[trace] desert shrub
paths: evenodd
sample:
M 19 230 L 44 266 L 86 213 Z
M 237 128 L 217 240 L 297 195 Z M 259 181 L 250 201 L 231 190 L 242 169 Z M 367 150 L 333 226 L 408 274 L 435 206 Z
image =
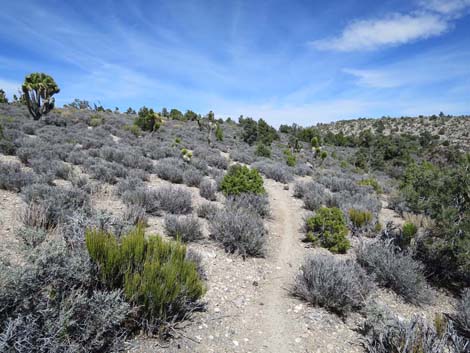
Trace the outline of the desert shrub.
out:
M 468 338 L 469 342 L 468 344 L 470 348 L 470 288 L 467 288 L 462 291 L 461 296 L 457 302 L 455 306 L 455 314 L 450 316 L 454 323 L 455 327 L 459 334 Z
M 110 162 L 100 159 L 96 159 L 92 161 L 91 160 L 91 164 L 85 165 L 85 170 L 89 173 L 92 178 L 111 184 L 116 184 L 119 178 L 123 178 L 127 177 L 128 173 L 127 169 L 119 163 L 114 162 Z
M 202 172 L 201 172 L 197 169 L 193 167 L 189 168 L 183 172 L 183 183 L 188 186 L 198 187 L 200 184 L 204 176 Z
M 246 166 L 234 165 L 230 167 L 227 173 L 224 177 L 221 184 L 221 189 L 225 195 L 238 195 L 244 193 L 264 194 L 265 190 L 263 186 L 263 180 L 259 173 L 256 169 L 251 169 Z
M 361 330 L 365 337 L 363 344 L 368 353 L 414 353 L 418 352 L 423 353 L 459 353 L 468 351 L 470 342 L 456 333 L 451 323 L 447 323 L 440 321 L 436 321 L 434 325 L 428 322 L 425 318 L 415 315 L 409 320 L 404 320 L 395 316 L 385 309 L 380 307 L 376 304 L 368 308 L 366 319 Z
M 201 182 L 199 186 L 199 190 L 200 196 L 204 197 L 206 199 L 212 201 L 216 201 L 217 184 L 211 180 L 206 178 L 201 181 Z
M 128 300 L 139 308 L 140 315 L 147 321 L 150 328 L 163 322 L 183 318 L 192 309 L 199 305 L 198 300 L 205 293 L 205 288 L 197 272 L 196 265 L 191 261 L 186 261 L 186 247 L 178 242 L 167 242 L 157 235 L 146 238 L 142 227 L 137 227 L 136 229 L 123 237 L 118 242 L 115 236 L 102 231 L 90 230 L 86 232 L 86 245 L 91 258 L 99 267 L 99 276 L 108 289 L 121 289 Z
M 346 222 L 342 213 L 338 208 L 331 208 L 321 207 L 315 215 L 307 218 L 305 226 L 307 234 L 307 240 L 315 244 L 328 249 L 329 250 L 334 253 L 345 253 L 350 247 L 350 243 L 347 237 L 348 231 L 346 226 Z
M 63 222 L 78 209 L 79 209 L 86 213 L 91 211 L 91 207 L 90 198 L 88 194 L 82 190 L 75 188 L 69 188 L 53 187 L 42 184 L 34 184 L 24 188 L 22 196 L 27 203 L 34 203 L 46 210 L 46 220 L 47 228 L 56 226 Z
M 183 174 L 186 167 L 185 162 L 178 158 L 165 158 L 160 160 L 156 166 L 156 172 L 159 177 L 165 180 L 172 181 L 170 182 L 179 184 L 183 182 Z
M 378 182 L 375 178 L 369 178 L 367 179 L 363 179 L 358 182 L 358 185 L 363 186 L 370 186 L 374 189 L 377 194 L 381 194 L 383 192 L 382 188 Z
M 259 161 L 252 164 L 252 168 L 259 170 L 263 174 L 268 178 L 269 178 L 282 183 L 286 183 L 290 182 L 293 178 L 292 174 L 291 169 L 284 164 L 278 163 L 272 163 L 264 161 Z
M 22 171 L 20 163 L 4 163 L 0 162 L 0 189 L 19 192 L 24 187 L 33 183 L 35 179 L 34 174 L 30 172 L 26 172 Z
M 303 163 L 298 163 L 300 164 L 295 165 L 294 172 L 295 175 L 302 176 L 307 176 L 312 174 L 313 172 L 313 171 L 312 167 L 308 165 Z
M 348 210 L 348 215 L 354 229 L 359 229 L 364 227 L 368 225 L 372 222 L 373 216 L 371 212 L 357 209 L 353 208 L 352 208 Z
M 158 130 L 161 126 L 162 120 L 158 113 L 154 113 L 153 109 L 148 109 L 147 107 L 143 107 L 139 109 L 138 115 L 134 122 L 134 124 L 140 128 L 141 130 L 153 132 Z
M 155 191 L 150 189 L 145 186 L 141 186 L 132 190 L 128 190 L 123 193 L 121 197 L 124 203 L 129 206 L 135 206 L 144 209 L 147 213 L 154 214 L 158 214 L 161 208 L 160 202 L 157 196 Z
M 178 187 L 170 186 L 164 186 L 155 190 L 155 197 L 158 201 L 161 209 L 167 212 L 175 214 L 186 214 L 191 212 L 192 208 L 192 204 L 191 193 L 184 189 Z
M 230 158 L 235 161 L 246 164 L 248 164 L 248 165 L 254 162 L 255 159 L 252 154 L 245 150 L 235 150 L 230 153 Z
M 72 172 L 72 169 L 65 163 L 61 161 L 55 160 L 50 160 L 43 158 L 31 160 L 30 164 L 31 168 L 38 174 L 44 174 L 49 175 L 54 178 L 59 178 L 67 180 Z
M 343 260 L 335 258 L 333 255 L 322 255 L 310 256 L 306 258 L 297 277 L 292 291 L 294 295 L 298 296 L 306 300 L 312 304 L 324 307 L 334 312 L 342 315 L 346 314 L 352 310 L 363 308 L 366 299 L 372 288 L 371 282 L 363 269 L 350 260 Z
M 240 209 L 226 208 L 217 211 L 209 221 L 210 225 L 211 238 L 221 243 L 224 247 L 226 251 L 232 253 L 237 252 L 243 256 L 264 256 L 265 238 L 266 230 L 265 230 L 262 219 L 257 215 L 245 209 Z
M 226 200 L 226 206 L 234 209 L 243 208 L 249 211 L 253 211 L 254 212 L 263 218 L 268 217 L 270 214 L 269 198 L 265 195 L 260 195 L 249 193 L 243 193 L 241 194 L 228 196 Z
M 218 153 L 210 153 L 206 156 L 205 157 L 206 162 L 207 160 L 208 165 L 219 169 L 223 169 L 223 170 L 227 169 L 229 164 L 227 159 L 223 156 Z
M 211 217 L 218 211 L 219 207 L 209 202 L 203 202 L 205 203 L 200 204 L 198 208 L 197 209 L 197 214 L 199 217 L 208 219 Z
M 144 182 L 139 178 L 131 177 L 127 177 L 127 178 L 120 180 L 116 185 L 116 194 L 121 196 L 125 193 L 134 191 L 139 188 L 145 186 Z
M 297 159 L 295 155 L 294 155 L 290 149 L 285 149 L 283 152 L 286 160 L 286 164 L 291 167 L 294 167 L 297 163 Z
M 309 183 L 300 184 L 304 186 L 299 186 L 293 191 L 297 195 L 302 195 L 303 202 L 305 208 L 311 211 L 315 211 L 325 204 L 327 204 L 330 197 L 329 196 L 322 185 L 314 182 L 307 182 Z
M 201 229 L 201 226 L 197 218 L 190 216 L 185 216 L 165 215 L 165 229 L 167 234 L 175 239 L 179 239 L 184 242 L 194 241 L 202 238 L 203 236 Z
M 93 281 L 89 270 L 90 265 L 86 256 L 73 252 L 54 242 L 38 248 L 31 253 L 30 260 L 25 266 L 1 268 L 0 280 L 1 285 L 0 296 L 0 351 L 5 352 L 84 352 L 95 353 L 122 349 L 125 336 L 124 324 L 129 318 L 131 311 L 129 306 L 118 291 L 110 292 L 97 291 L 92 286 Z
M 404 239 L 404 241 L 408 244 L 410 244 L 411 240 L 414 238 L 417 233 L 418 230 L 416 225 L 412 223 L 406 222 L 408 223 L 403 224 L 402 231 L 402 235 Z
M 255 155 L 260 157 L 271 158 L 271 148 L 265 145 L 265 144 L 260 143 L 256 145 Z
M 19 214 L 19 219 L 26 227 L 39 229 L 43 229 L 48 230 L 48 223 L 47 213 L 48 211 L 45 205 L 36 203 L 33 202 L 27 205 Z
M 405 252 L 399 252 L 395 246 L 389 242 L 376 241 L 368 244 L 363 244 L 356 250 L 357 260 L 360 265 L 365 268 L 368 273 L 372 274 L 379 285 L 385 287 L 390 288 L 405 299 L 406 301 L 417 305 L 430 302 L 431 297 L 431 293 L 427 286 L 426 278 L 423 273 L 423 265 L 412 258 L 411 255 Z
M 146 209 L 140 206 L 136 205 L 128 205 L 125 210 L 123 215 L 123 219 L 124 221 L 130 223 L 128 224 L 136 225 L 140 224 L 145 225 L 147 224 L 147 220 Z
M 47 232 L 44 228 L 26 227 L 21 227 L 17 232 L 17 236 L 27 248 L 35 248 L 44 242 L 47 236 Z
M 191 262 L 195 264 L 196 268 L 198 274 L 201 279 L 206 280 L 207 278 L 203 265 L 203 259 L 202 255 L 198 252 L 191 249 L 187 249 L 186 253 L 185 260 Z

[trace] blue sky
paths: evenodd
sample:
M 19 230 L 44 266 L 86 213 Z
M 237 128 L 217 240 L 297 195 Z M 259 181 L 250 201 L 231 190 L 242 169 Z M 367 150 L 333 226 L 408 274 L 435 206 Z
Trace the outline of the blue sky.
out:
M 237 117 L 241 114 L 264 119 L 274 125 L 296 122 L 303 125 L 349 118 L 412 115 L 440 113 L 470 114 L 470 0 L 298 1 L 225 1 L 221 0 L 119 1 L 62 1 L 2 0 L 0 19 L 0 85 L 10 96 L 18 89 L 26 73 L 39 71 L 51 74 L 62 89 L 56 101 L 61 105 L 78 98 L 100 103 L 107 107 L 136 108 L 145 105 L 159 110 L 163 107 L 193 110 L 202 113 L 212 110 L 219 116 Z

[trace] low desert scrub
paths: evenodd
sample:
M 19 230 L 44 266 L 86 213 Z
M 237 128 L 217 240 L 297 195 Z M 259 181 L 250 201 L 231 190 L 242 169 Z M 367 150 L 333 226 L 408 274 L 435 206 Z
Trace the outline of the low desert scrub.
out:
M 317 211 L 315 215 L 307 218 L 305 224 L 306 236 L 306 240 L 329 250 L 334 253 L 345 253 L 350 247 L 350 243 L 347 238 L 348 230 L 346 226 L 346 222 L 342 213 L 338 208 L 330 208 L 322 207 Z
M 386 308 L 373 303 L 366 311 L 366 319 L 363 324 L 361 330 L 365 337 L 363 343 L 365 348 L 368 353 L 458 353 L 468 352 L 470 345 L 470 341 L 455 330 L 452 322 L 448 322 L 440 315 L 436 316 L 434 323 L 428 322 L 425 318 L 415 315 L 409 320 L 405 320 L 394 315 Z
M 366 178 L 368 179 L 363 179 L 358 182 L 358 185 L 361 186 L 368 186 L 372 187 L 377 194 L 381 194 L 383 192 L 382 188 L 378 182 L 375 178 Z
M 362 268 L 350 260 L 342 260 L 337 258 L 333 255 L 320 254 L 318 255 L 310 256 L 306 258 L 297 277 L 292 291 L 294 295 L 299 296 L 314 305 L 318 305 L 341 315 L 344 315 L 353 310 L 359 309 L 363 307 L 366 299 L 373 287 L 368 277 Z
M 228 196 L 226 200 L 226 206 L 235 209 L 242 208 L 256 213 L 263 218 L 269 217 L 270 213 L 270 209 L 268 197 L 265 195 L 260 195 L 249 193 L 243 193 L 239 195 Z
M 265 190 L 263 186 L 263 180 L 259 172 L 255 169 L 251 169 L 246 166 L 236 165 L 232 165 L 229 169 L 227 173 L 224 177 L 221 183 L 221 189 L 225 195 L 238 195 L 244 193 L 264 194 Z
M 136 225 L 140 224 L 145 225 L 147 224 L 147 216 L 145 208 L 142 207 L 138 205 L 128 205 L 125 210 L 123 215 L 123 219 L 124 221 L 130 223 L 128 224 Z
M 16 235 L 28 249 L 35 248 L 44 242 L 48 234 L 46 230 L 42 228 L 26 227 L 22 227 L 18 229 L 18 230 Z
M 33 170 L 38 174 L 43 175 L 48 175 L 54 178 L 58 178 L 66 180 L 68 179 L 72 173 L 72 168 L 64 162 L 56 160 L 50 160 L 43 158 L 42 158 L 31 161 L 30 165 Z
M 20 163 L 4 163 L 0 162 L 0 189 L 18 192 L 24 187 L 28 185 L 32 184 L 35 179 L 35 175 L 30 172 L 26 172 L 22 171 Z
M 204 176 L 204 174 L 200 171 L 194 167 L 189 168 L 183 172 L 183 183 L 188 186 L 193 187 L 199 187 L 200 184 Z
M 160 210 L 160 203 L 156 196 L 155 190 L 152 190 L 145 186 L 140 186 L 134 189 L 129 189 L 123 192 L 121 196 L 123 201 L 128 207 L 133 206 L 138 207 L 145 210 L 148 214 L 158 214 Z
M 127 178 L 119 181 L 116 185 L 116 191 L 117 195 L 122 195 L 127 191 L 131 192 L 145 185 L 143 181 L 139 178 L 129 177 Z
M 406 301 L 418 305 L 430 302 L 432 294 L 427 285 L 427 282 L 423 272 L 423 265 L 412 258 L 411 255 L 405 252 L 401 252 L 390 242 L 375 241 L 375 242 L 361 245 L 356 251 L 357 260 L 360 265 L 365 268 L 368 273 L 372 275 L 377 283 L 381 286 L 390 288 L 402 297 Z
M 89 230 L 86 234 L 86 245 L 91 258 L 99 267 L 99 273 L 102 283 L 110 290 L 123 290 L 126 298 L 139 309 L 142 321 L 146 321 L 149 329 L 165 322 L 184 318 L 188 313 L 199 305 L 198 301 L 205 291 L 205 287 L 199 277 L 195 263 L 186 259 L 186 247 L 178 242 L 168 242 L 157 236 L 151 236 L 146 238 L 142 226 L 138 228 L 121 238 L 119 242 L 114 235 L 98 230 Z
M 206 199 L 212 201 L 216 201 L 217 184 L 213 181 L 207 178 L 204 178 L 201 182 L 199 186 L 199 190 L 200 196 L 201 196 Z
M 237 252 L 243 256 L 263 256 L 265 249 L 265 239 L 266 231 L 263 224 L 263 220 L 258 215 L 243 208 L 238 209 L 226 208 L 216 212 L 210 220 L 210 226 L 211 238 L 221 243 L 224 247 L 226 251 L 232 253 Z
M 190 192 L 180 187 L 172 186 L 163 186 L 155 190 L 155 196 L 159 203 L 162 210 L 174 214 L 186 214 L 191 212 L 192 208 L 192 201 Z
M 219 207 L 212 203 L 208 202 L 203 202 L 205 203 L 201 203 L 197 209 L 197 216 L 203 218 L 208 219 L 211 217 L 218 211 Z
M 22 195 L 25 201 L 29 204 L 35 204 L 42 208 L 46 212 L 45 221 L 41 220 L 46 228 L 54 227 L 66 220 L 68 216 L 72 215 L 75 211 L 79 209 L 86 213 L 91 211 L 90 197 L 87 193 L 77 188 L 68 188 L 54 187 L 43 184 L 34 184 L 24 188 Z
M 457 302 L 455 306 L 455 314 L 450 316 L 454 323 L 456 330 L 463 336 L 467 337 L 469 340 L 469 349 L 470 347 L 470 288 L 467 288 L 462 291 L 460 299 Z
M 280 163 L 273 163 L 268 161 L 262 160 L 252 164 L 252 168 L 259 170 L 263 174 L 268 178 L 282 183 L 286 183 L 290 182 L 293 178 L 292 172 L 290 168 L 284 164 Z
M 156 174 L 162 179 L 169 181 L 173 183 L 179 184 L 183 183 L 183 174 L 186 167 L 185 163 L 182 159 L 178 158 L 165 158 L 160 160 L 156 166 Z
M 165 215 L 165 228 L 167 235 L 185 242 L 195 241 L 201 239 L 203 236 L 200 223 L 198 219 L 191 216 L 185 216 Z

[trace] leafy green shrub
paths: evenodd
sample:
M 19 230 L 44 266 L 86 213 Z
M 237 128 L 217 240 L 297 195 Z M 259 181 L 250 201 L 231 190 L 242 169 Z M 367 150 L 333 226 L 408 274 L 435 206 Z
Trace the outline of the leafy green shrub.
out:
M 219 123 L 218 125 L 217 123 L 215 131 L 215 136 L 218 142 L 219 141 L 223 141 L 223 137 L 224 137 L 223 131 Z
M 371 223 L 373 216 L 371 212 L 352 208 L 348 210 L 349 217 L 354 227 L 359 228 L 366 226 Z
M 378 182 L 375 178 L 369 178 L 367 179 L 363 179 L 358 182 L 358 185 L 363 186 L 370 186 L 374 189 L 377 194 L 381 194 L 383 192 L 382 188 Z
M 359 309 L 363 306 L 368 295 L 373 287 L 364 270 L 359 266 L 350 260 L 345 261 L 338 259 L 334 256 L 321 254 L 312 256 L 306 258 L 296 279 L 293 289 L 293 294 L 302 298 L 315 305 L 321 306 L 339 314 L 344 315 L 354 309 Z
M 347 237 L 348 232 L 345 219 L 340 209 L 334 207 L 332 208 L 323 207 L 318 210 L 314 216 L 307 218 L 306 222 L 307 240 L 328 249 L 329 250 L 334 253 L 345 253 L 350 247 L 350 243 Z
M 104 122 L 104 118 L 101 116 L 97 114 L 95 114 L 90 117 L 88 125 L 93 127 L 97 127 L 103 124 Z
M 129 131 L 131 133 L 135 136 L 138 137 L 142 135 L 142 131 L 140 127 L 136 125 L 126 125 L 122 128 L 126 131 Z
M 363 244 L 356 250 L 357 260 L 360 265 L 365 268 L 368 273 L 373 274 L 375 279 L 379 285 L 390 288 L 405 299 L 408 302 L 415 304 L 429 303 L 431 300 L 431 293 L 427 285 L 423 270 L 423 265 L 412 258 L 410 254 L 400 252 L 392 243 L 388 242 L 377 241 L 369 244 Z
M 293 167 L 296 165 L 297 161 L 296 156 L 292 153 L 290 149 L 285 149 L 284 152 L 284 154 L 286 158 L 286 164 L 291 167 Z
M 98 230 L 87 230 L 86 235 L 86 246 L 91 258 L 99 267 L 100 278 L 108 289 L 123 289 L 126 299 L 138 307 L 142 316 L 148 321 L 150 325 L 159 324 L 164 321 L 183 318 L 186 313 L 197 305 L 198 299 L 205 293 L 205 287 L 199 277 L 195 263 L 186 259 L 186 247 L 178 242 L 167 242 L 157 235 L 146 238 L 142 227 L 138 227 L 118 241 L 114 235 Z
M 255 154 L 256 155 L 260 157 L 271 158 L 271 148 L 262 143 L 258 143 L 256 147 Z
M 418 230 L 416 225 L 408 222 L 403 225 L 402 234 L 402 236 L 404 240 L 408 245 L 412 239 L 414 238 Z
M 263 186 L 263 180 L 259 172 L 255 169 L 251 169 L 246 166 L 242 166 L 237 164 L 230 167 L 227 173 L 222 180 L 220 188 L 224 193 L 226 195 L 238 195 L 244 193 L 264 194 L 265 190 Z
M 133 123 L 141 129 L 141 130 L 153 132 L 159 129 L 163 121 L 159 114 L 154 112 L 153 109 L 148 109 L 147 107 L 143 107 L 138 111 L 138 116 Z

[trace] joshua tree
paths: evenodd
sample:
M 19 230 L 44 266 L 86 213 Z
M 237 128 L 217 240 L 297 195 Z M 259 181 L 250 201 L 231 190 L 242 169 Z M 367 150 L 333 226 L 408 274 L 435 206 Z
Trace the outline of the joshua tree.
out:
M 7 98 L 4 90 L 2 89 L 0 89 L 0 103 L 8 103 L 8 99 Z
M 52 96 L 61 91 L 51 76 L 43 73 L 33 73 L 25 77 L 25 80 L 22 86 L 22 91 L 29 111 L 35 120 L 39 120 L 41 116 L 50 112 L 54 107 L 55 100 Z

